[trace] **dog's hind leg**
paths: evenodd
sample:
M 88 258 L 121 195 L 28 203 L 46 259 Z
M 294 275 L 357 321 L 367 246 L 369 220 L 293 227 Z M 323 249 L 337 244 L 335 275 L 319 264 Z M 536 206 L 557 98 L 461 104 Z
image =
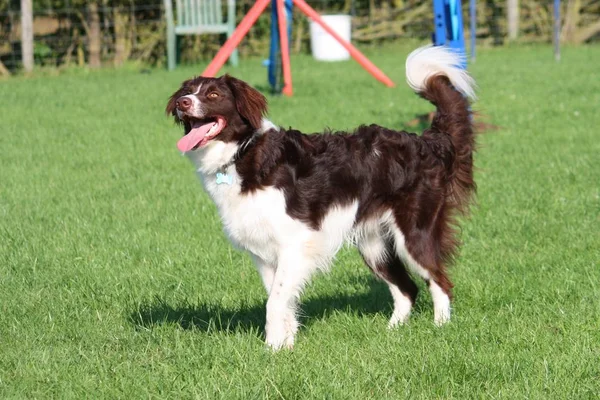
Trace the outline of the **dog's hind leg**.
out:
M 445 267 L 442 261 L 435 259 L 431 256 L 434 252 L 428 250 L 433 245 L 425 239 L 418 239 L 418 236 L 406 238 L 402 231 L 394 224 L 392 229 L 395 244 L 396 254 L 400 257 L 410 270 L 423 278 L 427 283 L 432 297 L 434 308 L 434 323 L 439 326 L 449 321 L 451 312 L 450 308 L 451 292 L 452 285 L 445 271 Z M 411 251 L 408 249 L 419 249 L 420 251 Z
M 418 293 L 418 288 L 409 275 L 404 264 L 395 253 L 390 238 L 385 237 L 379 226 L 373 229 L 365 230 L 357 243 L 359 251 L 365 262 L 377 277 L 385 281 L 388 286 L 394 301 L 394 308 L 388 327 L 392 328 L 407 321 Z

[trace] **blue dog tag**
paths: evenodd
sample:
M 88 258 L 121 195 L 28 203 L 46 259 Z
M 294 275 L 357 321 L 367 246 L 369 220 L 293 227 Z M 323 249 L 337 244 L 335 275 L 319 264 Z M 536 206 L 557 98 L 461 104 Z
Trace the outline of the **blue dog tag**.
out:
M 217 185 L 224 184 L 231 185 L 233 182 L 233 177 L 227 174 L 224 174 L 220 172 L 217 172 L 216 177 L 216 183 Z

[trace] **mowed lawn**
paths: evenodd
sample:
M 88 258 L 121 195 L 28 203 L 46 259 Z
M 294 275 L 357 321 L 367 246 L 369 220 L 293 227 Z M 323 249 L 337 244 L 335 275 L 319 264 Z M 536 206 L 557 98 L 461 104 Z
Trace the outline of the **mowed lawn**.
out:
M 183 79 L 201 72 L 203 65 L 179 68 L 174 72 L 134 69 L 66 72 L 56 76 L 19 77 L 0 82 L 0 398 L 48 398 L 397 399 L 470 398 L 591 399 L 600 396 L 600 46 L 563 49 L 561 63 L 554 62 L 549 45 L 482 50 L 470 68 L 480 87 L 476 109 L 498 128 L 479 136 L 477 205 L 460 230 L 464 245 L 451 274 L 455 284 L 454 319 L 445 327 L 435 328 L 430 297 L 424 284 L 409 324 L 392 331 L 386 329 L 392 302 L 386 286 L 373 278 L 354 249 L 342 250 L 330 274 L 316 276 L 302 297 L 302 326 L 294 350 L 273 354 L 263 345 L 266 295 L 249 257 L 232 249 L 222 233 L 215 207 L 203 192 L 190 163 L 178 153 L 175 144 L 181 133 L 164 114 L 165 101 Z M 365 122 L 397 128 L 433 107 L 410 92 L 404 81 L 404 62 L 411 46 L 390 46 L 366 52 L 398 85 L 391 90 L 378 83 L 353 62 L 319 64 L 306 55 L 292 58 L 295 95 L 291 98 L 269 96 L 271 120 L 312 133 L 323 128 L 348 129 Z M 266 72 L 258 58 L 228 71 L 266 90 Z

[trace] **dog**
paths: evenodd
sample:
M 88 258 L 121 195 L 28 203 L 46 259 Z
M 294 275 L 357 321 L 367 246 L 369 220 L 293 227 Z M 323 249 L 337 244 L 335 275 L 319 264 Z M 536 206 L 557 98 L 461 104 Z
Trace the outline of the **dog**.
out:
M 450 320 L 451 284 L 446 268 L 457 252 L 456 216 L 467 211 L 476 186 L 473 177 L 473 157 L 475 138 L 469 99 L 475 99 L 475 81 L 460 65 L 463 59 L 448 47 L 425 46 L 413 51 L 406 60 L 407 84 L 420 96 L 435 105 L 436 112 L 430 127 L 420 135 L 389 129 L 376 125 L 361 125 L 353 132 L 330 132 L 309 135 L 276 126 L 266 118 L 267 102 L 262 94 L 243 81 L 227 75 L 218 78 L 196 77 L 185 81 L 169 99 L 166 110 L 185 131 L 177 146 L 193 163 L 204 187 L 216 205 L 226 233 L 233 245 L 248 252 L 254 260 L 267 292 L 265 337 L 267 345 L 273 349 L 292 348 L 299 325 L 296 315 L 298 299 L 304 286 L 314 272 L 327 269 L 340 248 L 346 243 L 355 244 L 369 269 L 389 286 L 394 305 L 389 328 L 407 322 L 418 291 L 410 273 L 426 281 L 433 300 L 435 325 L 441 325 Z

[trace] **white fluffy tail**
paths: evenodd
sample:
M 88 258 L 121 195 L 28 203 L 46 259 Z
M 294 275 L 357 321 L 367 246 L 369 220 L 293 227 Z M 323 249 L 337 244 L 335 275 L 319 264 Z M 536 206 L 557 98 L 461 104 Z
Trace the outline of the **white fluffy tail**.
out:
M 465 69 L 461 68 L 460 65 L 464 60 L 464 56 L 449 47 L 428 45 L 419 48 L 410 53 L 406 61 L 406 75 L 408 84 L 415 92 L 420 93 L 424 90 L 428 79 L 433 76 L 438 75 L 444 75 L 448 78 L 456 90 L 472 100 L 476 100 L 475 89 L 475 82 Z

